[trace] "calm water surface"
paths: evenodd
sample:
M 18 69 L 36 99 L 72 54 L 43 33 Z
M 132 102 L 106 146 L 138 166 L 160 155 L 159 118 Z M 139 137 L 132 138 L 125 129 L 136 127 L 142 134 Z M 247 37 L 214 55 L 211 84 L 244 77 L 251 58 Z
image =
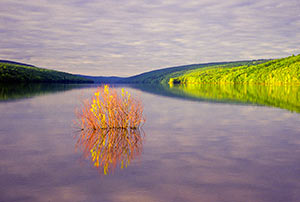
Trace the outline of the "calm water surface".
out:
M 125 88 L 132 93 L 140 97 L 143 101 L 145 114 L 147 121 L 143 128 L 144 136 L 139 143 L 139 154 L 132 158 L 127 168 L 120 169 L 119 167 L 105 175 L 98 169 L 94 165 L 81 149 L 75 148 L 78 141 L 78 129 L 74 124 L 76 117 L 74 112 L 76 107 L 80 107 L 82 99 L 91 96 L 95 88 L 70 89 L 63 91 L 57 91 L 30 98 L 0 102 L 0 201 L 114 201 L 118 202 L 163 201 L 224 201 L 228 202 L 241 201 L 300 201 L 300 114 L 277 108 L 249 105 L 237 105 L 222 103 L 200 102 L 161 96 L 144 92 L 130 87 Z

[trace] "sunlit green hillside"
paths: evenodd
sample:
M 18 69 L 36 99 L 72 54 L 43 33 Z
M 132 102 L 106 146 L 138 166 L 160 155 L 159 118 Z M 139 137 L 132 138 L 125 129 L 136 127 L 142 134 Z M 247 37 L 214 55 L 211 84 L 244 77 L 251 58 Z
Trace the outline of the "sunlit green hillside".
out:
M 199 64 L 188 65 L 175 67 L 165 68 L 144 73 L 130 77 L 121 80 L 121 82 L 128 83 L 142 83 L 151 84 L 168 83 L 170 78 L 177 77 L 188 73 L 196 69 L 201 69 L 206 68 L 204 69 L 212 68 L 221 67 L 225 68 L 226 67 L 249 66 L 257 64 L 259 64 L 269 61 L 267 60 L 251 60 L 247 61 L 243 61 L 225 62 L 207 63 Z
M 23 65 L 11 63 L 0 62 L 0 83 L 12 83 L 14 82 L 19 83 L 36 82 L 59 83 L 91 83 L 94 82 L 90 80 L 82 77 L 63 72 L 40 68 L 28 65 Z
M 174 94 L 178 94 L 182 96 L 186 96 L 200 99 L 206 99 L 220 101 L 230 102 L 249 103 L 268 106 L 276 107 L 286 109 L 291 111 L 300 112 L 300 85 L 252 85 L 230 84 L 187 84 L 183 85 L 176 85 L 169 89 Z
M 241 66 L 237 67 L 225 67 L 205 68 L 197 69 L 187 72 L 181 76 L 175 77 L 170 78 L 170 83 L 210 83 L 235 83 L 270 84 L 300 84 L 300 55 L 292 56 L 285 58 L 272 60 L 265 63 L 250 66 L 246 65 Z

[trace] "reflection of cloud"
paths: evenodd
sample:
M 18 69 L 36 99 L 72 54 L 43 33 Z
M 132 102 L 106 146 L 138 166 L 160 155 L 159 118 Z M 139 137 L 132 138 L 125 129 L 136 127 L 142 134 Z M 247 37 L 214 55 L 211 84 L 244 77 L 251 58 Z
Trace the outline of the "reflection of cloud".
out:
M 147 192 L 147 191 L 142 190 L 140 191 L 135 189 L 131 191 L 126 190 L 125 192 L 117 193 L 112 196 L 115 201 L 124 202 L 136 202 L 145 201 L 149 202 L 160 201 L 158 198 L 153 196 L 153 194 Z
M 129 75 L 155 68 L 184 64 L 206 62 L 255 58 L 281 57 L 297 53 L 300 43 L 299 39 L 300 5 L 297 0 L 279 1 L 242 1 L 233 0 L 221 2 L 217 1 L 188 1 L 183 4 L 179 1 L 148 1 L 127 0 L 123 3 L 112 1 L 105 2 L 99 1 L 32 1 L 3 0 L 0 4 L 0 40 L 1 46 L 0 57 L 72 72 L 99 75 Z

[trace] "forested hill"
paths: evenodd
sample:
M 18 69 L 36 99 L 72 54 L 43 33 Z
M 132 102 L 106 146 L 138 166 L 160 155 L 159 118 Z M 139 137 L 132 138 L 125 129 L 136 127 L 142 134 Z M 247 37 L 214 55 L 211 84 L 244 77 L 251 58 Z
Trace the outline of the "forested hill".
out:
M 244 65 L 231 68 L 225 67 L 195 69 L 195 70 L 185 73 L 179 76 L 170 78 L 170 83 L 185 84 L 194 83 L 192 84 L 209 83 L 227 83 L 250 84 L 300 84 L 300 54 L 296 56 L 292 56 L 284 58 L 272 60 L 265 63 L 250 66 Z
M 195 69 L 207 68 L 220 67 L 233 67 L 245 65 L 245 66 L 249 66 L 266 62 L 269 60 L 262 59 L 260 60 L 236 61 L 232 62 L 222 62 L 208 63 L 196 64 L 173 67 L 171 67 L 162 69 L 151 71 L 134 76 L 126 78 L 121 82 L 132 83 L 142 83 L 153 84 L 164 83 L 168 83 L 169 79 L 173 77 L 177 77 Z
M 1 60 L 0 63 L 0 83 L 11 83 L 15 82 L 20 83 L 41 83 L 39 82 L 48 83 L 93 83 L 93 81 L 92 80 L 75 75 L 63 72 L 48 69 L 40 68 L 34 66 L 21 63 L 3 60 Z

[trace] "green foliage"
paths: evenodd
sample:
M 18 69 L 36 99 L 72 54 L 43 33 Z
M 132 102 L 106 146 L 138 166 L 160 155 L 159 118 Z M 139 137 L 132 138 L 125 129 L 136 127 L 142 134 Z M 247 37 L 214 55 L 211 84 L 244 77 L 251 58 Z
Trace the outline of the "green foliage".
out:
M 300 113 L 300 85 L 255 85 L 247 84 L 249 85 L 235 84 L 186 84 L 184 85 L 175 85 L 169 89 L 173 94 L 177 94 L 186 97 L 191 97 L 201 99 L 206 99 L 220 101 L 233 102 L 250 103 L 269 106 L 281 108 Z
M 19 83 L 36 82 L 36 83 L 40 82 L 55 83 L 91 83 L 94 82 L 90 80 L 79 76 L 70 74 L 68 73 L 45 69 L 32 66 L 21 65 L 8 63 L 0 63 L 0 83 L 11 83 L 15 82 Z
M 172 81 L 176 81 L 178 83 L 242 83 L 247 84 L 251 83 L 260 84 L 291 84 L 300 83 L 300 55 L 292 56 L 285 58 L 273 60 L 262 64 L 252 65 L 253 66 L 244 65 L 236 67 L 217 66 L 213 68 L 206 68 L 196 69 L 185 73 L 177 77 L 172 77 Z

